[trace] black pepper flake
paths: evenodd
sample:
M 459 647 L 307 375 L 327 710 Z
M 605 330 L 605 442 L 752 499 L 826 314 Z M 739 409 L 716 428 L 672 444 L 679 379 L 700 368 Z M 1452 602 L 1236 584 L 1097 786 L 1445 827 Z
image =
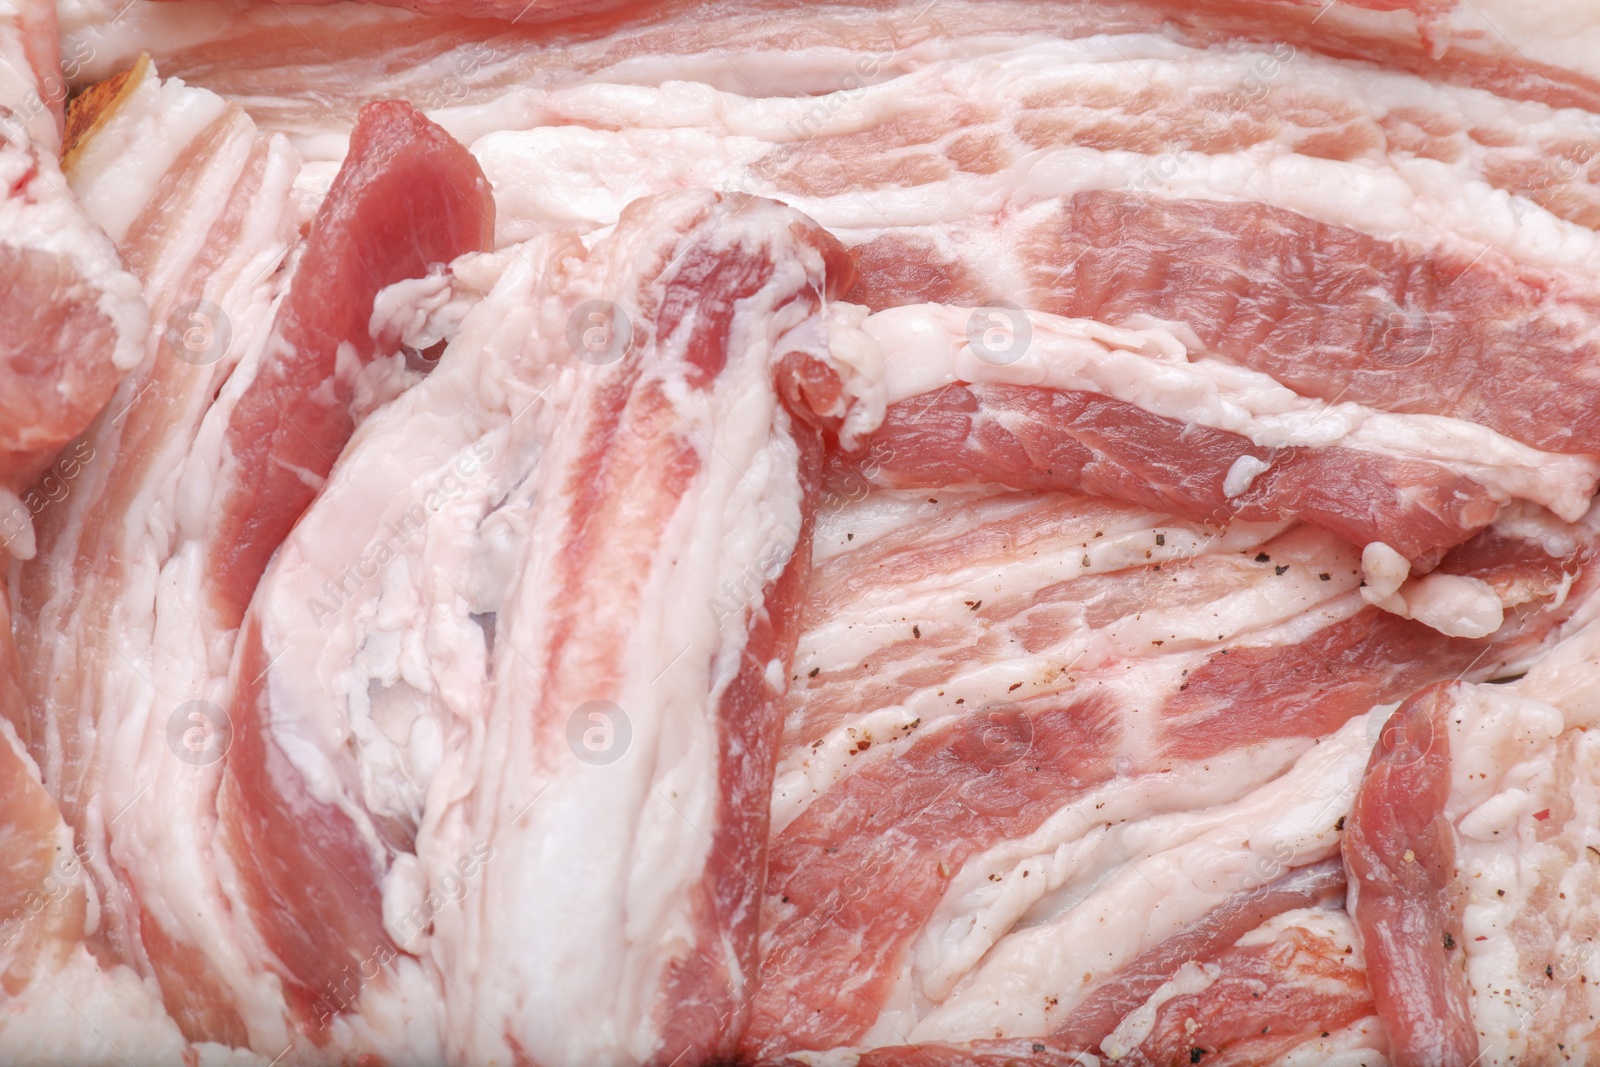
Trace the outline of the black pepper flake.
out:
M 1289 565 L 1279 565 L 1274 568 L 1276 576 L 1280 576 L 1287 572 Z
M 1336 823 L 1335 827 L 1336 831 L 1342 832 L 1344 830 L 1346 823 L 1346 816 L 1340 816 Z
M 1190 1055 L 1189 1059 L 1191 1064 L 1198 1064 L 1205 1053 L 1205 1049 L 1198 1047 L 1192 1047 L 1190 1051 Z
M 853 532 L 847 532 L 847 541 L 853 541 L 854 536 Z
M 820 668 L 818 667 L 812 669 L 808 674 L 808 678 L 813 678 L 817 677 L 820 672 Z
M 969 601 L 965 602 L 969 609 L 970 610 L 974 611 L 978 610 L 982 603 L 981 599 L 976 601 Z
M 1256 554 L 1255 561 L 1258 562 L 1270 562 L 1270 556 L 1264 552 Z
M 1046 1047 L 1043 1043 L 1034 1042 L 1031 1047 L 1033 1052 L 1038 1053 L 1042 1053 L 1046 1051 Z
M 1164 533 L 1157 533 L 1155 536 L 1155 542 L 1157 546 L 1164 546 L 1166 542 Z
M 1447 931 L 1443 935 L 1443 945 L 1446 950 L 1452 950 L 1456 947 L 1456 943 L 1452 934 Z
M 1021 687 L 1024 683 L 1019 682 L 1013 684 L 1008 688 L 1008 692 L 1013 692 L 1017 689 Z
M 922 635 L 921 636 L 920 625 L 913 625 L 913 634 L 915 638 L 920 639 Z
M 1321 581 L 1330 581 L 1331 577 L 1328 573 L 1324 572 L 1318 574 Z

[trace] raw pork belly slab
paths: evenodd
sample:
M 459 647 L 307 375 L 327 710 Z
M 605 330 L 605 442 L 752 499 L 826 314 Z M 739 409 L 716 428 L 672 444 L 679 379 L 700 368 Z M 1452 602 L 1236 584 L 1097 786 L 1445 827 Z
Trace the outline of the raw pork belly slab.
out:
M 392 4 L 17 0 L 0 19 L 0 545 L 0 1059 L 22 1063 L 683 1065 L 1529 1064 L 1597 1059 L 1600 752 L 1591 751 L 1600 655 L 1600 294 L 1600 21 L 1578 4 L 1497 0 L 840 1 L 802 7 L 761 0 L 405 0 Z

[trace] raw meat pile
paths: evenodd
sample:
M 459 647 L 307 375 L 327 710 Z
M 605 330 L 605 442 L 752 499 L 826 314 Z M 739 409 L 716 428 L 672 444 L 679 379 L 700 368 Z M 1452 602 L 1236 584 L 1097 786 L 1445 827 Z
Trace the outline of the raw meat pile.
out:
M 0 1064 L 705 1065 L 1297 1064 L 1312 1067 L 1600 1063 L 1600 510 L 1600 8 L 1555 0 L 865 0 L 783 5 L 770 0 L 449 0 L 292 7 L 232 0 L 0 0 L 0 698 Z

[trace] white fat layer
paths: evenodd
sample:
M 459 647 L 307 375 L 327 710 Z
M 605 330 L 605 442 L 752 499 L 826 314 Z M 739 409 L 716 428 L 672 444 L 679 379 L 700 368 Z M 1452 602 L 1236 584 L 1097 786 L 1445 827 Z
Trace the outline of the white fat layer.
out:
M 1278 1061 L 1276 1067 L 1389 1067 L 1389 1042 L 1381 1020 L 1375 1016 L 1370 1016 L 1332 1032 L 1326 1036 L 1317 1036 L 1287 1053 Z
M 6 1062 L 21 1067 L 47 1067 L 63 1063 L 95 1067 L 123 1067 L 188 1062 L 187 1055 L 197 1056 L 197 1067 L 265 1067 L 269 1057 L 212 1043 L 188 1044 L 163 1007 L 160 991 L 153 979 L 141 979 L 126 965 L 102 966 L 82 944 L 73 946 L 59 967 L 43 967 L 19 993 L 7 996 L 5 1012 L 0 1017 L 0 1042 L 4 1045 Z
M 820 564 L 838 555 L 863 547 L 912 523 L 937 516 L 958 504 L 1008 493 L 1003 487 L 989 486 L 941 490 L 932 498 L 926 490 L 868 489 L 864 479 L 832 498 L 824 498 L 816 513 L 813 541 L 813 564 Z
M 1409 561 L 1385 543 L 1375 542 L 1366 546 L 1362 555 L 1363 584 L 1360 594 L 1365 601 L 1403 618 L 1414 619 L 1448 636 L 1481 639 L 1496 632 L 1504 621 L 1504 605 L 1492 586 L 1474 577 L 1435 573 L 1411 579 Z
M 361 825 L 367 812 L 414 827 L 420 822 L 429 786 L 457 721 L 482 714 L 488 650 L 485 626 L 473 617 L 497 610 L 490 598 L 515 577 L 494 547 L 504 534 L 516 537 L 515 509 L 497 510 L 537 463 L 537 453 L 508 432 L 512 419 L 538 399 L 529 368 L 520 367 L 534 324 L 533 299 L 543 266 L 570 246 L 553 241 L 496 254 L 495 269 L 471 271 L 493 286 L 486 295 L 460 283 L 465 310 L 458 334 L 433 373 L 360 425 L 315 503 L 300 520 L 257 589 L 256 610 L 271 670 L 274 729 L 317 800 L 345 807 Z M 356 746 L 359 787 L 352 791 L 342 766 L 348 743 Z M 453 289 L 448 275 L 438 291 Z
M 1051 905 L 998 941 L 940 1002 L 917 1004 L 902 994 L 911 1013 L 882 1017 L 871 1035 L 888 1043 L 895 1026 L 914 1040 L 960 1040 L 976 1034 L 1016 1036 L 1049 1032 L 1057 1018 L 1140 953 L 1213 910 L 1234 892 L 1268 883 L 1291 867 L 1314 862 L 1334 853 L 1338 845 L 1337 820 L 1347 812 L 1370 751 L 1371 738 L 1389 712 L 1381 709 L 1353 720 L 1297 757 L 1287 743 L 1263 746 L 1289 768 L 1275 777 L 1270 756 L 1237 752 L 1207 777 L 1234 784 L 1234 799 L 1189 807 L 1183 800 L 1186 776 L 1174 773 L 1163 787 L 1173 789 L 1170 811 L 1106 827 L 1100 812 L 1067 814 L 1046 824 L 1059 836 L 1038 854 Z M 967 862 L 941 904 L 942 923 L 930 926 L 918 946 L 948 927 L 965 933 L 958 916 L 975 910 L 970 903 L 945 912 L 975 885 L 998 898 L 1006 881 L 1019 877 L 1020 843 L 1011 842 Z M 921 976 L 909 966 L 901 977 L 902 989 L 913 989 Z M 997 883 L 987 879 L 994 872 L 1005 872 Z
M 1240 434 L 1263 448 L 1285 449 L 1338 446 L 1438 464 L 1482 484 L 1501 500 L 1523 499 L 1542 504 L 1572 522 L 1586 512 L 1600 468 L 1595 458 L 1542 452 L 1473 422 L 1443 416 L 1388 413 L 1350 402 L 1330 403 L 1300 396 L 1265 374 L 1211 358 L 1191 358 L 1182 342 L 1167 329 L 1130 330 L 1033 311 L 1013 313 L 1026 321 L 1027 334 L 1002 346 L 1005 362 L 974 349 L 970 340 L 981 333 L 981 310 L 928 304 L 888 309 L 865 318 L 859 327 L 881 346 L 886 401 L 891 404 L 959 382 L 1008 384 L 1091 391 L 1132 403 L 1154 415 Z M 1230 471 L 1226 493 L 1237 496 L 1265 466 Z M 1019 354 L 1009 352 L 1013 343 L 1026 345 Z
M 1558 1043 L 1582 1049 L 1590 1018 L 1600 1007 L 1600 964 L 1595 947 L 1600 921 L 1593 904 L 1600 877 L 1600 739 L 1594 732 L 1596 653 L 1600 643 L 1593 623 L 1570 636 L 1521 681 L 1505 686 L 1457 686 L 1447 715 L 1453 783 L 1445 814 L 1456 824 L 1458 880 L 1465 897 L 1462 932 L 1473 1016 L 1488 1060 L 1530 1062 L 1552 1057 Z M 1578 675 L 1587 676 L 1587 685 L 1573 686 Z
M 384 350 L 396 350 L 401 346 L 422 350 L 454 337 L 459 331 L 463 319 L 482 294 L 458 290 L 452 283 L 453 273 L 445 270 L 436 270 L 423 278 L 402 280 L 384 288 L 376 295 L 368 330 Z M 482 253 L 468 253 L 473 257 Z

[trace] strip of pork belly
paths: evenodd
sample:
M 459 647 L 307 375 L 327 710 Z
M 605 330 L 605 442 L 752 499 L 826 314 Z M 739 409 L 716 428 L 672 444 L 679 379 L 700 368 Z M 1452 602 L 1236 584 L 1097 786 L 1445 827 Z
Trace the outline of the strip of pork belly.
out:
M 1242 931 L 1227 916 L 1279 901 L 1291 908 L 1310 902 L 1274 885 L 1288 868 L 1324 860 L 1338 849 L 1337 822 L 1357 784 L 1371 726 L 1360 716 L 1271 778 L 1238 754 L 1210 762 L 1208 771 L 1174 765 L 1152 774 L 1135 767 L 1121 772 L 1101 754 L 1091 761 L 1095 779 L 1073 799 L 1052 801 L 1034 830 L 972 854 L 962 843 L 980 819 L 1018 818 L 1018 805 L 1039 804 L 1031 785 L 1003 809 L 989 804 L 971 779 L 955 779 L 944 767 L 946 787 L 926 812 L 898 810 L 900 829 L 877 844 L 867 868 L 842 840 L 812 866 L 843 855 L 826 899 L 783 861 L 784 839 L 774 841 L 770 875 L 804 927 L 805 938 L 788 945 L 788 959 L 768 957 L 757 1012 L 765 1008 L 774 977 L 801 1003 L 783 1007 L 790 1030 L 768 1038 L 765 1053 L 847 1044 L 873 1046 L 1029 1038 L 1082 1049 L 1103 1036 L 1194 954 L 1224 950 Z M 921 896 L 926 929 L 914 932 L 903 958 L 872 965 L 885 946 L 881 926 L 903 926 L 908 909 L 890 901 L 878 886 Z M 941 819 L 945 824 L 927 882 L 897 861 L 922 822 Z M 1097 1010 L 1087 999 L 1111 981 L 1138 990 L 1119 1011 Z M 1036 720 L 1033 741 L 1019 763 L 1037 767 L 1029 782 L 1049 773 L 1051 756 Z M 820 1029 L 844 1030 L 835 1014 L 846 1012 L 857 1031 L 818 1041 Z M 1215 943 L 1194 936 L 1212 917 L 1224 933 Z M 914 801 L 904 793 L 876 799 L 899 808 Z M 861 928 L 857 908 L 873 913 L 871 931 Z M 1071 1027 L 1059 1042 L 1049 1036 L 1058 1025 Z M 1243 775 L 1227 787 L 1214 779 Z
M 583 248 L 570 236 L 458 261 L 451 276 L 473 303 L 434 371 L 360 425 L 329 482 L 284 543 L 254 597 L 243 635 L 231 718 L 237 735 L 271 751 L 265 767 L 230 763 L 225 803 L 262 807 L 253 790 L 259 786 L 275 798 L 252 827 L 230 808 L 219 846 L 242 860 L 269 835 L 274 855 L 263 883 L 281 896 L 281 917 L 262 918 L 291 994 L 312 1026 L 301 1054 L 332 1038 L 344 1048 L 373 1047 L 390 1023 L 403 1022 L 405 1059 L 442 1061 L 440 1007 L 433 983 L 419 988 L 416 967 L 400 954 L 428 957 L 429 917 L 463 890 L 462 863 L 475 873 L 495 849 L 473 841 L 465 855 L 442 857 L 438 871 L 419 863 L 417 838 L 425 813 L 447 805 L 472 783 L 445 775 L 436 794 L 429 791 L 445 753 L 459 747 L 464 722 L 483 719 L 492 695 L 489 658 L 509 560 L 535 502 L 527 491 L 551 417 L 540 398 L 551 383 L 537 339 L 565 260 L 582 263 Z M 288 891 L 291 878 L 314 888 L 309 894 Z
M 969 1039 L 997 1028 L 1022 1037 L 1048 1032 L 1036 965 L 983 964 L 981 980 L 962 978 L 1046 890 L 1045 876 L 977 922 L 962 894 L 982 889 L 991 874 L 1028 887 L 1016 867 L 1083 836 L 1092 824 L 1221 803 L 1281 772 L 1309 743 L 1370 708 L 1436 678 L 1507 669 L 1500 656 L 1524 664 L 1572 609 L 1569 578 L 1552 573 L 1540 580 L 1550 611 L 1528 606 L 1491 642 L 1453 638 L 1359 604 L 1348 549 L 1303 527 L 1249 549 L 1181 559 L 1064 580 L 1030 558 L 1043 544 L 1021 524 L 961 543 L 939 544 L 937 523 L 906 525 L 905 555 L 928 543 L 931 596 L 920 602 L 908 566 L 868 544 L 828 559 L 817 570 L 827 612 L 802 636 L 777 789 L 763 953 L 767 963 L 751 1041 L 763 1052 L 893 1040 L 894 1030 L 926 1039 Z M 1096 515 L 1056 566 L 1078 564 L 1084 548 L 1122 535 Z M 997 551 L 1039 576 L 1010 590 L 990 577 Z M 977 989 L 936 1023 L 917 996 L 944 1001 L 961 980 Z M 1083 992 L 1071 963 L 1062 965 L 1049 994 L 1065 1006 Z M 942 649 L 988 648 L 977 671 L 942 664 Z M 1144 531 L 1138 556 L 1177 536 L 1182 527 Z M 1059 952 L 1070 952 L 1085 933 L 1062 928 Z M 1094 810 L 1118 794 L 1125 817 Z M 1021 974 L 1028 989 L 987 988 Z M 893 901 L 867 890 L 888 883 L 898 887 Z M 1366 757 L 1359 746 L 1349 781 Z M 1018 1004 L 1030 1005 L 1016 1030 Z
M 85 438 L 65 490 L 39 516 L 41 553 L 17 572 L 19 641 L 28 711 L 20 730 L 77 840 L 100 896 L 100 920 L 89 931 L 102 953 L 153 975 L 184 1037 L 243 1042 L 246 1028 L 197 957 L 161 939 L 163 910 L 180 900 L 212 903 L 186 913 L 211 922 L 207 937 L 217 945 L 239 949 L 217 891 L 215 870 L 178 844 L 206 825 L 216 770 L 193 761 L 182 742 L 198 726 L 183 709 L 197 698 L 216 699 L 232 644 L 206 628 L 190 589 L 175 578 L 182 547 L 212 521 L 204 502 L 181 489 L 184 465 L 218 390 L 238 363 L 258 357 L 277 293 L 274 274 L 297 238 L 298 222 L 290 188 L 299 162 L 283 141 L 261 136 L 241 110 L 210 93 L 161 80 L 143 63 L 93 99 L 97 112 L 73 149 L 68 172 L 85 211 L 110 235 L 142 283 L 155 315 L 137 367 Z M 275 995 L 251 953 L 234 951 L 234 979 L 267 1002 Z
M 446 981 L 450 1055 L 468 1061 L 511 1052 L 544 1064 L 700 1061 L 726 1051 L 742 1026 L 755 949 L 756 909 L 781 694 L 789 666 L 821 458 L 818 419 L 846 414 L 820 326 L 825 291 L 849 282 L 843 250 L 807 219 L 770 202 L 686 192 L 638 203 L 565 283 L 537 340 L 546 361 L 560 364 L 542 455 L 517 500 L 516 541 L 507 545 L 489 664 L 495 688 L 439 771 L 417 855 L 436 877 L 481 844 L 494 849 L 477 887 L 432 918 L 431 953 Z M 595 299 L 629 309 L 632 345 L 612 363 L 574 361 L 564 330 L 571 314 Z M 744 591 L 720 614 L 712 609 L 725 587 Z
M 90 46 L 98 63 L 128 62 L 139 47 L 150 47 L 174 69 L 226 94 L 251 98 L 268 126 L 281 116 L 314 122 L 311 85 L 321 85 L 322 107 L 352 118 L 359 100 L 399 94 L 418 100 L 440 87 L 439 75 L 454 76 L 449 96 L 475 105 L 511 84 L 585 72 L 633 59 L 647 69 L 672 67 L 718 85 L 761 84 L 776 77 L 785 92 L 813 90 L 830 66 L 843 67 L 826 49 L 883 45 L 887 65 L 901 71 L 933 54 L 992 48 L 994 39 L 1125 37 L 1154 30 L 1198 48 L 1247 40 L 1290 43 L 1301 52 L 1340 55 L 1454 84 L 1478 85 L 1510 98 L 1593 108 L 1599 96 L 1592 80 L 1530 62 L 1527 50 L 1553 45 L 1575 58 L 1591 53 L 1581 43 L 1595 32 L 1583 19 L 1561 18 L 1555 5 L 1540 5 L 1538 18 L 1494 16 L 1525 52 L 1493 58 L 1469 51 L 1440 54 L 1448 36 L 1442 33 L 1424 46 L 1408 13 L 1373 14 L 1346 3 L 1328 11 L 1297 4 L 1088 4 L 1067 8 L 1045 3 L 961 4 L 930 11 L 917 4 L 817 5 L 807 19 L 788 18 L 775 27 L 767 3 L 633 4 L 622 19 L 587 17 L 556 25 L 530 27 L 446 19 L 415 19 L 356 9 L 298 11 L 292 25 L 257 8 L 220 12 L 198 5 L 179 16 L 164 5 L 139 3 L 125 9 L 108 3 L 71 3 L 63 16 L 70 47 Z M 463 65 L 461 58 L 484 43 L 493 51 Z M 1495 51 L 1508 39 L 1499 33 L 1478 36 Z M 1545 30 L 1558 23 L 1570 28 L 1554 42 Z M 747 61 L 768 57 L 777 67 Z M 327 77 L 342 69 L 350 80 Z
M 814 74 L 760 86 L 679 65 L 670 76 L 699 75 L 697 91 L 654 84 L 666 74 L 629 61 L 566 86 L 538 68 L 523 71 L 532 88 L 467 89 L 436 114 L 464 137 L 487 135 L 477 147 L 515 225 L 532 225 L 549 216 L 605 225 L 628 199 L 684 177 L 780 197 L 818 216 L 883 270 L 883 277 L 863 276 L 861 293 L 882 297 L 921 282 L 923 300 L 975 288 L 987 298 L 1006 296 L 1018 247 L 993 241 L 993 228 L 1029 201 L 1116 188 L 1192 198 L 1261 201 L 1386 239 L 1408 235 L 1429 246 L 1461 236 L 1466 256 L 1448 280 L 1487 245 L 1522 261 L 1573 268 L 1594 260 L 1593 114 L 1511 102 L 1477 90 L 1458 90 L 1287 49 L 1219 52 L 1182 49 L 1163 37 L 1055 42 L 1034 37 L 981 37 L 936 51 L 859 41 L 849 50 L 813 50 Z M 470 86 L 488 71 L 528 66 L 515 45 L 496 41 L 450 57 Z M 775 58 L 757 54 L 739 66 L 772 64 Z M 1402 299 L 1397 306 L 1414 318 L 1419 309 Z M 980 218 L 984 225 L 968 231 L 960 221 Z
M 1525 498 L 1576 520 L 1586 512 L 1596 470 L 1594 459 L 1541 453 L 1473 423 L 1430 415 L 1399 416 L 1344 402 L 1329 404 L 1298 396 L 1269 377 L 1202 356 L 1193 360 L 1178 339 L 1163 331 L 1124 331 L 1039 313 L 920 305 L 865 316 L 843 310 L 836 319 L 841 337 L 859 334 L 883 356 L 882 398 L 889 410 L 881 428 L 866 442 L 875 485 L 929 487 L 995 482 L 1017 488 L 1089 491 L 1170 512 L 1195 521 L 1304 519 L 1359 546 L 1383 541 L 1421 570 L 1492 521 L 1502 503 Z
M 1146 951 L 1079 1005 L 1045 1038 L 995 1038 L 959 1044 L 926 1042 L 875 1049 L 860 1055 L 855 1067 L 916 1062 L 1001 1064 L 1019 1055 L 1028 1062 L 1080 1062 L 1083 1055 L 1111 1054 L 1141 1062 L 1177 1032 L 1191 1038 L 1181 1056 L 1200 1046 L 1207 1055 L 1248 1053 L 1240 1062 L 1271 1062 L 1305 1042 L 1307 1028 L 1322 1033 L 1364 1016 L 1371 1005 L 1361 981 L 1361 959 L 1349 951 L 1351 936 L 1315 957 L 1337 966 L 1303 971 L 1301 950 L 1328 940 L 1325 935 L 1310 941 L 1294 922 L 1316 916 L 1324 927 L 1348 930 L 1349 922 L 1339 909 L 1346 885 L 1342 863 L 1334 858 L 1291 870 L 1268 883 L 1237 891 L 1210 913 Z M 1190 1028 L 1180 1012 L 1228 1027 Z M 1288 955 L 1259 948 L 1283 939 L 1293 943 Z M 1262 994 L 1271 994 L 1278 1017 L 1269 1019 Z M 1322 980 L 1331 976 L 1343 979 L 1335 989 Z M 1251 1041 L 1269 1033 L 1272 1040 L 1255 1044 Z
M 1596 627 L 1591 623 L 1536 663 L 1525 678 L 1506 686 L 1449 685 L 1430 688 L 1396 711 L 1375 750 L 1350 825 L 1361 847 L 1346 846 L 1356 922 L 1365 945 L 1379 1006 L 1398 1064 L 1456 1062 L 1463 1053 L 1489 1063 L 1558 1061 L 1591 1046 L 1595 1032 L 1595 940 L 1600 928 L 1593 901 L 1600 879 L 1595 822 L 1600 792 L 1594 769 Z
M 486 243 L 493 212 L 486 185 L 466 151 L 404 103 L 374 105 L 363 112 L 344 167 L 323 201 L 256 363 L 237 369 L 207 416 L 190 454 L 183 489 L 205 513 L 207 522 L 180 546 L 162 577 L 178 594 L 206 605 L 175 622 L 188 641 L 186 665 L 197 666 L 196 651 L 233 651 L 232 675 L 206 659 L 208 674 L 188 676 L 189 698 L 226 738 L 180 794 L 194 809 L 194 831 L 167 859 L 173 869 L 215 864 L 216 874 L 184 891 L 166 880 L 166 870 L 131 870 L 125 875 L 143 901 L 161 900 L 142 915 L 141 939 L 174 1009 L 196 1036 L 277 1051 L 302 1031 L 316 1044 L 392 1040 L 405 1049 L 405 1036 L 351 1035 L 329 1023 L 346 1002 L 329 1003 L 327 991 L 349 962 L 369 967 L 382 938 L 368 844 L 347 816 L 306 793 L 259 707 L 266 666 L 256 628 L 243 627 L 236 648 L 231 640 L 262 569 L 327 474 L 355 425 L 357 412 L 416 380 L 372 329 L 378 291 L 397 281 L 419 277 Z M 152 787 L 139 801 L 164 811 L 162 789 Z M 211 926 L 235 925 L 230 938 L 217 938 Z M 173 905 L 187 896 L 198 905 L 191 914 Z M 405 1031 L 404 1017 L 379 1020 Z
M 1309 682 L 1295 668 L 1282 677 L 1251 675 L 1283 653 L 1277 645 L 1307 641 L 1306 664 L 1320 657 L 1356 668 L 1337 710 L 1296 703 L 1279 736 L 1317 736 L 1320 713 L 1335 725 L 1376 700 L 1371 684 L 1392 685 L 1398 696 L 1420 683 L 1407 659 L 1458 646 L 1423 628 L 1365 609 L 1357 594 L 1362 569 L 1349 548 L 1311 529 L 1237 522 L 1217 532 L 1127 505 L 1063 494 L 881 491 L 823 513 L 816 570 L 796 659 L 774 801 L 774 820 L 779 830 L 856 765 L 867 748 L 914 743 L 922 730 L 987 706 L 1117 684 L 1131 662 L 1156 665 L 1158 685 L 1177 687 L 1173 711 L 1181 717 L 1214 718 L 1236 684 L 1271 702 Z M 1440 570 L 1484 582 L 1505 605 L 1508 624 L 1495 642 L 1509 651 L 1545 632 L 1544 604 L 1562 613 L 1591 547 L 1592 528 L 1513 513 L 1446 557 Z M 1483 646 L 1461 640 L 1459 652 L 1469 660 Z M 1136 705 L 1158 699 L 1135 688 Z
M 219 869 L 208 838 L 216 826 L 221 750 L 188 748 L 188 738 L 223 747 L 235 736 L 223 715 L 234 620 L 204 609 L 219 597 L 206 569 L 219 528 L 211 504 L 253 473 L 226 449 L 240 397 L 263 396 L 256 365 L 270 341 L 276 268 L 295 239 L 298 220 L 289 192 L 298 162 L 283 141 L 262 139 L 241 112 L 208 93 L 159 82 L 141 65 L 112 92 L 112 106 L 73 157 L 87 187 L 84 200 L 122 242 L 165 321 L 115 418 L 103 421 L 90 443 L 100 460 L 52 513 L 53 558 L 21 578 L 38 614 L 25 641 L 36 651 L 37 743 L 53 789 L 101 861 L 95 872 L 106 894 L 107 939 L 118 955 L 154 972 L 172 1015 L 189 1039 L 284 1047 L 287 1024 L 269 934 L 252 924 L 248 887 L 261 858 Z M 396 272 L 424 274 L 435 252 L 419 213 L 397 225 L 369 227 L 380 240 L 344 242 L 348 260 L 372 257 L 373 290 Z M 334 318 L 360 316 L 354 341 L 369 356 L 371 299 L 359 310 L 360 283 Z M 130 204 L 119 185 L 137 164 L 157 174 L 146 205 Z M 352 181 L 326 204 L 332 213 L 370 206 L 368 184 Z M 324 233 L 319 256 L 303 256 L 301 266 L 346 279 Z M 339 322 L 315 319 L 302 296 L 290 320 L 304 334 L 338 329 Z M 148 123 L 161 134 L 129 152 L 128 135 Z M 426 167 L 413 168 L 410 194 L 425 200 Z M 229 810 L 246 813 L 271 801 L 269 794 Z M 82 558 L 100 559 L 108 573 L 83 569 Z M 104 617 L 121 624 L 110 634 L 96 628 Z M 209 328 L 189 346 L 190 328 Z M 379 155 L 397 145 L 379 137 Z M 336 451 L 342 438 L 317 442 Z

